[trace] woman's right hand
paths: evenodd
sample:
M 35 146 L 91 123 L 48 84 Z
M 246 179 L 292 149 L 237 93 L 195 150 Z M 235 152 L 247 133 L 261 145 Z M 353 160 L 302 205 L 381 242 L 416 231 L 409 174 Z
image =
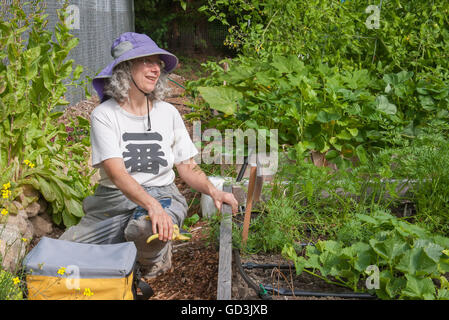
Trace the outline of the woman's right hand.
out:
M 153 234 L 159 233 L 159 240 L 166 242 L 167 241 L 172 239 L 173 233 L 173 222 L 171 217 L 167 214 L 158 201 L 155 201 L 148 209 L 147 207 L 148 215 L 152 224 L 152 230 Z
M 105 171 L 110 179 L 115 185 L 118 188 L 123 192 L 126 197 L 148 211 L 148 215 L 152 223 L 152 230 L 153 234 L 159 233 L 159 240 L 164 241 L 172 240 L 173 230 L 173 222 L 170 216 L 165 211 L 157 200 L 151 197 L 137 181 L 129 175 L 126 169 L 122 158 L 111 158 L 103 161 L 102 164 Z

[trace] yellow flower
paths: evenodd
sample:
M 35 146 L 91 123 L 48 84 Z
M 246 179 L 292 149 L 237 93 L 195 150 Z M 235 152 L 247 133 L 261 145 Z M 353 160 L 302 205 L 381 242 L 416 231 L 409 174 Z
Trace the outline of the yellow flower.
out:
M 7 190 L 7 188 L 8 190 L 11 186 L 10 182 L 7 182 L 9 183 L 3 184 L 3 189 Z
M 16 278 L 13 278 L 13 281 L 15 285 L 18 285 L 20 283 L 20 279 L 18 277 L 14 277 Z
M 23 238 L 21 239 L 23 242 L 27 242 L 29 240 L 27 238 Z
M 33 168 L 35 165 L 31 162 L 28 160 L 24 160 L 23 163 L 24 163 L 30 167 L 31 168 Z
M 6 216 L 8 214 L 8 210 L 4 208 L 3 208 L 0 213 L 1 215 Z
M 11 196 L 11 191 L 6 189 L 7 190 L 1 190 L 2 194 L 2 198 L 7 199 Z
M 92 296 L 93 294 L 93 292 L 89 289 L 91 288 L 87 288 L 85 289 L 83 294 L 86 296 Z
M 63 275 L 65 274 L 66 268 L 65 267 L 61 267 L 57 272 L 58 274 Z

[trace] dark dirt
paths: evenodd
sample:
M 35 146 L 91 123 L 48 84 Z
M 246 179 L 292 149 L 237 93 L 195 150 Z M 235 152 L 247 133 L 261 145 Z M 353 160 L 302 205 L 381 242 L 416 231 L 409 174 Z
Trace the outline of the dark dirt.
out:
M 296 275 L 295 269 L 293 264 L 285 259 L 279 254 L 254 254 L 250 255 L 241 255 L 241 261 L 242 265 L 249 262 L 257 264 L 273 264 L 278 266 L 266 269 L 258 268 L 243 268 L 244 271 L 253 282 L 257 285 L 262 284 L 264 287 L 268 285 L 279 290 L 279 289 L 296 290 L 321 293 L 353 293 L 350 290 L 329 284 L 315 276 L 304 273 L 299 276 Z M 260 299 L 257 292 L 249 286 L 240 273 L 236 266 L 236 262 L 234 261 L 233 269 L 232 298 L 238 300 L 245 299 L 247 300 Z M 321 297 L 315 296 L 291 296 L 274 293 L 270 296 L 274 300 L 343 300 L 348 298 L 330 296 Z M 290 268 L 284 268 L 280 266 L 290 265 Z

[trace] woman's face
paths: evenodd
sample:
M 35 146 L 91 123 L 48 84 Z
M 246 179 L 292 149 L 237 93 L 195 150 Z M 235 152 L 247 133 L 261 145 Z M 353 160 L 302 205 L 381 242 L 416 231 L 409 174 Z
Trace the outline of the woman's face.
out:
M 155 56 L 150 56 L 139 58 L 133 60 L 133 64 L 131 70 L 132 76 L 134 80 L 140 89 L 148 93 L 153 91 L 155 87 L 161 73 L 161 69 L 164 67 L 163 63 L 156 54 Z

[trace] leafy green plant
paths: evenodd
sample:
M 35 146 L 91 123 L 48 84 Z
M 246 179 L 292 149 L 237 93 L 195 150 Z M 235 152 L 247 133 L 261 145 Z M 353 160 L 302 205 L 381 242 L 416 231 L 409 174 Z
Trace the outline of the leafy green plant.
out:
M 303 224 L 300 215 L 287 197 L 283 199 L 276 199 L 272 201 L 265 207 L 261 211 L 251 222 L 248 239 L 245 247 L 240 249 L 246 252 L 255 253 L 260 251 L 267 252 L 280 252 L 285 243 L 292 243 L 300 238 L 301 233 L 300 228 Z M 235 224 L 233 231 L 234 246 L 241 248 L 241 236 L 243 225 Z
M 219 129 L 234 128 L 278 128 L 280 143 L 292 147 L 291 152 L 299 157 L 306 151 L 314 150 L 326 155 L 326 159 L 344 168 L 349 165 L 348 160 L 387 146 L 393 146 L 404 137 L 414 138 L 423 128 L 432 125 L 447 133 L 448 83 L 447 47 L 449 31 L 444 0 L 434 1 L 431 6 L 419 1 L 392 1 L 382 4 L 379 29 L 367 27 L 366 1 L 357 0 L 344 2 L 316 0 L 303 3 L 295 1 L 260 1 L 228 0 L 216 2 L 210 1 L 200 10 L 230 26 L 228 43 L 241 48 L 241 55 L 229 62 L 230 70 L 226 71 L 218 65 L 208 64 L 209 68 L 214 71 L 210 77 L 189 83 L 188 87 L 194 95 L 201 96 L 207 103 L 194 106 L 199 116 L 207 122 L 207 126 Z M 207 106 L 219 112 L 218 118 Z
M 446 186 L 449 182 L 449 178 L 447 169 L 449 165 L 449 146 L 446 136 L 438 131 L 423 129 L 423 132 L 411 141 L 404 140 L 401 146 L 383 150 L 374 156 L 370 163 L 356 169 L 360 175 L 368 175 L 374 179 L 382 174 L 398 181 L 403 181 L 403 188 L 407 191 L 402 198 L 412 203 L 416 212 L 412 217 L 416 223 L 426 226 L 427 229 L 448 236 L 448 214 L 449 194 Z
M 15 276 L 9 272 L 0 268 L 0 300 L 23 300 L 23 294 L 21 288 L 19 284 L 20 282 L 19 278 Z
M 89 140 L 87 136 L 80 141 L 67 141 L 68 134 L 65 125 L 57 123 L 58 118 L 62 116 L 63 112 L 54 112 L 55 107 L 68 104 L 64 97 L 68 85 L 75 85 L 83 70 L 82 66 L 73 67 L 74 60 L 67 58 L 68 54 L 78 43 L 78 39 L 73 37 L 64 23 L 64 8 L 58 12 L 59 20 L 53 31 L 46 30 L 47 21 L 45 11 L 40 1 L 24 4 L 16 0 L 9 6 L 10 19 L 1 19 L 0 25 L 0 182 L 5 183 L 9 181 L 15 191 L 7 198 L 2 199 L 0 205 L 7 208 L 11 214 L 17 211 L 11 201 L 22 191 L 22 185 L 33 185 L 51 205 L 52 216 L 55 223 L 70 226 L 76 224 L 83 215 L 81 204 L 82 199 L 93 191 L 90 182 L 91 172 L 87 165 Z M 85 118 L 72 119 L 71 126 L 89 132 L 89 123 Z M 28 33 L 28 42 L 23 38 Z
M 222 1 L 209 1 L 199 9 L 209 16 L 209 21 L 218 20 L 230 28 L 226 44 L 232 48 L 239 50 L 243 55 L 263 57 L 290 54 L 302 57 L 308 61 L 321 61 L 332 66 L 348 66 L 373 70 L 377 68 L 383 73 L 396 73 L 402 70 L 409 70 L 418 73 L 431 71 L 437 74 L 448 69 L 447 52 L 449 33 L 447 15 L 448 9 L 444 0 L 435 0 L 430 4 L 417 0 L 382 2 L 379 6 L 378 26 L 370 26 L 370 13 L 366 12 L 370 3 L 365 0 L 337 1 L 315 0 L 300 2 L 293 0 L 280 1 L 272 0 L 265 1 L 251 0 L 224 0 Z
M 374 230 L 374 236 L 367 241 L 360 241 L 346 246 L 341 241 L 330 240 L 317 242 L 315 246 L 307 246 L 304 256 L 298 255 L 292 246 L 286 245 L 283 250 L 284 256 L 294 261 L 297 274 L 304 272 L 319 277 L 329 283 L 346 287 L 357 292 L 371 291 L 383 299 L 449 299 L 448 282 L 444 275 L 449 271 L 449 238 L 434 235 L 424 229 L 400 220 L 389 214 L 380 211 L 369 215 L 357 215 L 357 219 L 363 222 L 367 228 Z M 378 277 L 378 288 L 367 288 L 363 286 L 368 277 L 367 271 L 369 266 L 374 266 L 379 270 Z
M 228 128 L 277 129 L 281 145 L 295 146 L 294 152 L 300 157 L 304 151 L 318 151 L 325 154 L 328 161 L 347 166 L 348 160 L 356 156 L 360 158 L 370 148 L 394 145 L 396 140 L 403 136 L 413 136 L 432 119 L 435 120 L 435 110 L 439 119 L 444 120 L 449 115 L 444 111 L 447 104 L 447 83 L 433 84 L 424 80 L 417 82 L 412 79 L 413 73 L 403 72 L 385 75 L 383 80 L 378 80 L 365 69 L 350 71 L 324 65 L 306 65 L 295 56 L 276 56 L 271 59 L 265 60 L 246 58 L 230 63 L 230 70 L 217 69 L 210 78 L 188 83 L 188 87 L 193 93 L 197 91 L 212 109 L 219 111 L 219 116 L 215 116 L 202 106 L 195 107 L 202 116 L 206 126 L 215 128 L 223 131 Z M 434 92 L 439 92 L 438 97 L 433 98 L 425 95 L 430 91 L 424 91 L 425 83 L 433 87 Z
M 195 224 L 200 220 L 200 216 L 199 218 L 198 214 L 195 214 L 189 217 L 184 220 L 183 228 L 188 229 Z

